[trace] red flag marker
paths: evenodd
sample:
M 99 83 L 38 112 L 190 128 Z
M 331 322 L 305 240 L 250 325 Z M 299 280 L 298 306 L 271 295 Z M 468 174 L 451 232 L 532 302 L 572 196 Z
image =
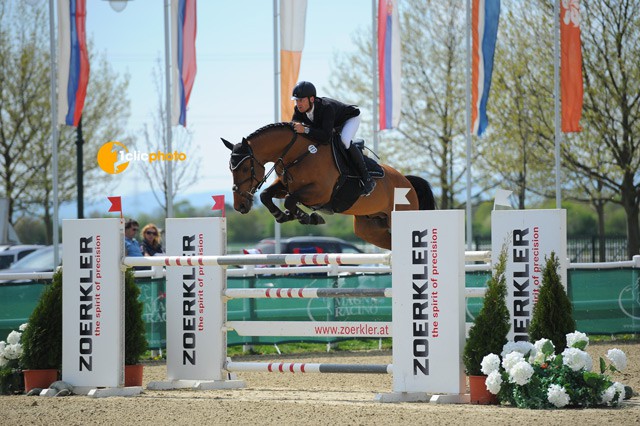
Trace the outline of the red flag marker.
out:
M 213 211 L 220 210 L 221 210 L 222 214 L 222 217 L 225 217 L 225 208 L 224 195 L 216 195 L 212 196 L 213 200 L 214 200 L 214 204 L 212 208 Z
M 120 212 L 122 218 L 122 208 L 121 197 L 119 196 L 114 196 L 112 197 L 107 197 L 110 202 L 111 202 L 111 206 L 108 211 L 109 212 Z

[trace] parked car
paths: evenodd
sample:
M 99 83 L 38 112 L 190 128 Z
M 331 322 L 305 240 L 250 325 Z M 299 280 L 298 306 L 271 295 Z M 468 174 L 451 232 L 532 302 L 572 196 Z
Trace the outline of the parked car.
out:
M 319 236 L 301 236 L 281 239 L 281 244 L 280 251 L 285 254 L 294 253 L 362 253 L 364 252 L 353 244 L 339 238 Z M 255 250 L 265 254 L 271 254 L 275 253 L 275 239 L 263 239 L 256 245 Z
M 0 270 L 8 268 L 13 264 L 19 260 L 39 249 L 45 247 L 41 245 L 7 245 L 5 246 L 0 246 Z
M 38 272 L 49 272 L 54 270 L 54 253 L 53 246 L 45 246 L 34 251 L 13 264 L 7 269 L 0 271 L 0 273 L 15 273 Z M 62 246 L 59 246 L 59 255 L 60 257 L 58 265 L 60 267 L 62 260 Z M 0 282 L 5 282 L 5 281 L 0 278 Z

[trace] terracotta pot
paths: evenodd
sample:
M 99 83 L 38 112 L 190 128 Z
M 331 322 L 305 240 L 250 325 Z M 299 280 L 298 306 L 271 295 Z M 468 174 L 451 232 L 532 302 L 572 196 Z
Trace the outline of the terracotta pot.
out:
M 125 384 L 124 382 L 125 387 L 138 386 L 142 386 L 143 372 L 143 364 L 137 364 L 135 365 L 125 365 Z
M 470 404 L 491 405 L 497 405 L 499 402 L 496 395 L 492 394 L 486 387 L 485 381 L 487 377 L 483 375 L 481 376 L 469 376 L 470 398 Z
M 23 370 L 25 387 L 25 392 L 29 392 L 32 388 L 40 388 L 44 389 L 48 388 L 54 382 L 58 380 L 58 370 L 54 369 L 37 369 L 35 370 Z

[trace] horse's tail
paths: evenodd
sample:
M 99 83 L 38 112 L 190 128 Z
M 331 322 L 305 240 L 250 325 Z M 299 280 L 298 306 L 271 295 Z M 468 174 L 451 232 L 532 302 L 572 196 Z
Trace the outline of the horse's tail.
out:
M 435 198 L 431 187 L 429 183 L 424 179 L 420 177 L 411 175 L 406 175 L 406 177 L 410 182 L 417 194 L 419 203 L 419 210 L 433 210 L 437 209 Z

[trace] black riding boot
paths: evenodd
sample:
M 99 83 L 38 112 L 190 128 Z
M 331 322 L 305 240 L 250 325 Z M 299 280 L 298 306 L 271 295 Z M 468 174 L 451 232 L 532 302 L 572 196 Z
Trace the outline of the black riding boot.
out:
M 364 194 L 362 195 L 367 196 L 373 191 L 376 184 L 374 180 L 370 176 L 365 164 L 364 156 L 360 150 L 356 145 L 352 143 L 347 151 L 349 154 L 351 159 L 362 179 Z

